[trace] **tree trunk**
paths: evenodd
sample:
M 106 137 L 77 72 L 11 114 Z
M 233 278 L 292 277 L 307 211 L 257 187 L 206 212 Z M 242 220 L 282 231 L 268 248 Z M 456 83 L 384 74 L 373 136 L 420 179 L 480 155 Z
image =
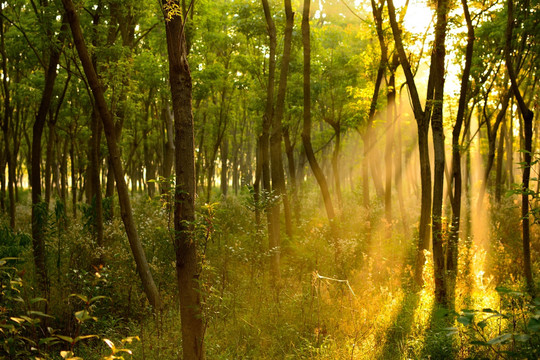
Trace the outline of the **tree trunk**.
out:
M 270 141 L 271 145 L 271 160 L 272 166 L 271 171 L 273 188 L 276 192 L 276 195 L 281 196 L 284 208 L 286 231 L 288 238 L 292 237 L 293 230 L 292 227 L 292 218 L 289 200 L 286 188 L 282 156 L 282 149 L 281 145 L 282 139 L 282 125 L 284 114 L 286 92 L 290 58 L 292 43 L 292 35 L 294 23 L 294 15 L 290 0 L 284 0 L 286 21 L 284 35 L 284 45 L 283 54 L 281 62 L 280 76 L 274 116 L 272 123 L 272 133 Z M 276 220 L 279 221 L 279 207 L 277 210 Z M 272 20 L 270 16 L 267 20 Z
M 13 230 L 15 226 L 15 215 L 14 178 L 16 163 L 16 156 L 12 156 L 10 145 L 10 139 L 12 136 L 11 123 L 13 112 L 13 108 L 11 104 L 11 98 L 9 86 L 7 68 L 8 60 L 5 48 L 5 38 L 3 22 L 3 18 L 0 18 L 0 52 L 2 56 L 2 83 L 4 90 L 4 103 L 3 116 L 1 125 L 4 136 L 4 145 L 5 154 L 2 154 L 2 163 L 0 169 L 1 173 L 2 185 L 0 199 L 2 210 L 5 210 L 5 185 L 6 181 L 5 176 L 5 169 L 6 163 L 8 168 L 8 177 L 7 182 L 9 201 L 9 210 L 10 226 Z M 15 142 L 14 138 L 12 141 Z
M 405 75 L 410 94 L 414 116 L 417 123 L 420 160 L 421 194 L 421 207 L 420 214 L 419 235 L 414 278 L 417 284 L 421 285 L 423 281 L 422 276 L 425 259 L 424 250 L 429 249 L 429 236 L 431 212 L 431 175 L 429 159 L 428 142 L 428 130 L 430 118 L 430 111 L 423 111 L 418 92 L 409 61 L 403 45 L 401 34 L 396 18 L 395 8 L 392 0 L 388 0 L 388 10 L 392 31 L 400 61 L 400 63 Z M 430 75 L 428 81 L 426 103 L 430 103 L 433 98 L 433 71 L 430 70 Z
M 505 54 L 506 66 L 511 83 L 511 88 L 523 118 L 524 146 L 524 161 L 522 183 L 522 209 L 521 207 L 522 223 L 523 251 L 524 255 L 524 273 L 528 292 L 534 297 L 535 295 L 535 287 L 531 267 L 530 236 L 529 191 L 529 186 L 531 166 L 532 144 L 532 125 L 534 114 L 527 106 L 522 96 L 517 83 L 517 76 L 514 70 L 512 62 L 511 47 L 513 28 L 515 19 L 513 13 L 513 0 L 508 0 L 508 18 L 506 32 Z M 526 33 L 521 40 L 525 42 L 527 38 Z
M 300 203 L 298 195 L 298 183 L 295 164 L 294 155 L 294 148 L 291 142 L 288 125 L 284 130 L 283 134 L 287 159 L 289 175 L 290 179 L 290 185 L 293 201 L 293 206 L 296 226 L 298 227 L 300 223 Z
M 448 300 L 447 295 L 443 243 L 442 214 L 445 160 L 445 152 L 443 118 L 444 85 L 445 63 L 445 54 L 446 56 L 445 44 L 447 21 L 447 16 L 449 9 L 449 4 L 447 0 L 439 0 L 437 3 L 437 20 L 435 28 L 435 39 L 431 66 L 434 72 L 434 97 L 432 115 L 431 120 L 434 151 L 434 177 L 432 219 L 432 237 L 434 266 L 435 288 L 435 299 L 437 303 L 447 305 Z
M 124 176 L 120 154 L 116 139 L 114 123 L 105 100 L 102 87 L 99 81 L 87 50 L 81 30 L 79 19 L 76 13 L 72 0 L 62 0 L 70 26 L 76 48 L 95 100 L 95 104 L 98 110 L 103 123 L 113 169 L 115 176 L 122 218 L 130 246 L 134 256 L 140 278 L 141 278 L 144 290 L 151 305 L 156 309 L 161 309 L 162 303 L 156 286 L 153 280 L 147 260 L 141 243 L 139 239 L 133 217 L 129 195 Z
M 495 185 L 495 200 L 496 204 L 500 204 L 501 199 L 503 172 L 504 148 L 506 137 L 506 120 L 504 120 L 502 124 L 501 133 L 499 138 L 499 142 L 497 152 L 496 174 Z
M 487 131 L 488 139 L 488 157 L 483 179 L 482 184 L 480 188 L 478 200 L 477 205 L 477 211 L 480 212 L 483 210 L 483 200 L 487 186 L 489 178 L 493 165 L 495 157 L 496 143 L 497 135 L 499 126 L 505 116 L 511 94 L 510 89 L 503 98 L 501 104 L 501 109 L 498 114 L 494 124 L 491 126 L 489 118 L 486 118 Z
M 475 36 L 473 26 L 468 7 L 467 0 L 462 0 L 463 11 L 467 26 L 468 34 L 465 57 L 465 64 L 461 80 L 460 96 L 458 102 L 458 111 L 456 117 L 456 121 L 452 133 L 452 154 L 451 187 L 453 184 L 452 209 L 452 218 L 449 240 L 446 257 L 446 266 L 448 273 L 448 288 L 452 295 L 450 299 L 455 300 L 455 283 L 457 275 L 458 255 L 458 243 L 460 230 L 461 214 L 462 183 L 461 166 L 461 153 L 459 141 L 467 104 L 468 97 L 469 79 L 472 63 L 473 52 Z
M 332 225 L 335 218 L 335 214 L 326 179 L 315 157 L 311 142 L 311 83 L 310 79 L 311 73 L 311 57 L 310 34 L 310 27 L 309 23 L 310 17 L 310 0 L 304 0 L 302 23 L 303 60 L 304 65 L 303 74 L 303 89 L 304 97 L 303 102 L 304 106 L 302 140 L 307 159 L 320 188 L 324 202 L 327 216 Z
M 90 148 L 89 169 L 90 177 L 89 176 L 91 188 L 89 200 L 95 212 L 95 237 L 98 247 L 103 247 L 103 209 L 101 188 L 100 175 L 100 156 L 99 152 L 101 140 L 101 135 L 102 129 L 99 117 L 98 110 L 94 109 L 91 116 L 91 129 Z
M 394 136 L 394 128 L 395 114 L 394 110 L 395 102 L 395 71 L 392 67 L 387 88 L 387 110 L 386 108 L 387 116 L 386 136 L 385 159 L 385 174 L 386 178 L 385 191 L 385 212 L 386 220 L 390 237 L 392 233 L 392 169 L 393 163 L 392 159 Z
M 281 150 L 275 148 L 280 145 L 281 130 L 271 126 L 274 124 L 274 93 L 276 58 L 276 31 L 267 0 L 262 0 L 263 9 L 266 21 L 270 50 L 265 112 L 263 116 L 263 128 L 261 138 L 262 153 L 263 187 L 268 196 L 271 192 L 270 179 L 277 180 L 278 162 L 281 162 L 276 157 L 276 149 L 280 154 Z M 280 261 L 280 209 L 279 204 L 272 204 L 267 210 L 269 245 L 271 253 L 271 273 L 274 282 L 280 279 L 279 265 Z M 273 181 L 273 185 L 276 195 L 279 193 L 278 184 Z M 270 149 L 270 137 L 269 130 L 272 130 L 272 149 Z M 272 162 L 272 169 L 270 166 L 270 159 Z
M 172 101 L 175 123 L 175 144 L 176 178 L 174 219 L 175 233 L 176 266 L 180 303 L 183 352 L 183 358 L 187 360 L 205 359 L 204 341 L 204 327 L 201 303 L 201 291 L 199 279 L 200 273 L 197 251 L 197 245 L 193 230 L 195 217 L 195 168 L 194 145 L 194 130 L 192 108 L 192 83 L 187 56 L 186 44 L 181 15 L 167 14 L 172 18 L 165 23 L 169 61 L 169 79 L 172 96 Z M 167 4 L 167 0 L 163 0 L 163 5 Z
M 226 197 L 228 192 L 228 164 L 229 148 L 229 144 L 227 136 L 224 136 L 222 140 L 220 145 L 221 165 L 220 184 L 222 197 Z
M 44 234 L 46 226 L 47 214 L 47 209 L 43 204 L 41 196 L 41 141 L 44 127 L 49 110 L 54 89 L 54 85 L 57 74 L 57 66 L 59 62 L 61 51 L 61 47 L 65 34 L 65 28 L 60 31 L 57 41 L 61 44 L 56 44 L 50 48 L 48 66 L 45 78 L 45 83 L 40 104 L 33 127 L 32 146 L 32 169 L 30 183 L 32 190 L 32 233 L 33 241 L 34 259 L 38 281 L 37 282 L 44 293 L 48 296 L 49 283 L 47 274 L 45 241 Z

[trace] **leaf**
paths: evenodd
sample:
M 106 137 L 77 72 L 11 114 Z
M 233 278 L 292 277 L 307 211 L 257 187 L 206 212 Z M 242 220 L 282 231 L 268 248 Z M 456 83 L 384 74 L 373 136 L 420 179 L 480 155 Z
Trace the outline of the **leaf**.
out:
M 487 322 L 488 321 L 484 320 L 477 323 L 477 325 L 482 329 L 483 329 L 487 326 Z
M 485 346 L 489 345 L 488 343 L 484 341 L 474 340 L 469 343 L 472 345 L 476 345 Z
M 111 340 L 107 339 L 103 339 L 104 342 L 114 351 L 115 351 L 115 346 L 113 342 Z
M 491 313 L 498 314 L 499 312 L 495 310 L 493 310 L 489 308 L 486 308 L 482 310 L 482 312 L 489 313 Z
M 11 320 L 17 322 L 19 324 L 21 324 L 25 322 L 26 320 L 24 318 L 14 317 L 10 317 Z
M 512 338 L 512 334 L 506 333 L 499 336 L 489 340 L 487 343 L 490 345 L 495 345 L 504 343 Z
M 531 331 L 535 332 L 539 332 L 540 330 L 540 320 L 533 317 L 534 318 L 530 318 L 527 328 Z
M 37 298 L 32 298 L 30 301 L 31 305 L 32 304 L 39 302 L 47 302 L 47 299 L 39 297 L 35 297 Z
M 34 315 L 44 317 L 53 318 L 55 317 L 50 315 L 39 311 L 29 311 L 28 314 L 30 315 Z
M 81 322 L 83 322 L 87 320 L 92 320 L 97 321 L 97 318 L 90 315 L 88 311 L 85 309 L 77 312 L 75 312 L 74 316 Z
M 94 297 L 89 300 L 89 304 L 91 304 L 98 300 L 103 299 L 107 299 L 110 297 L 104 296 L 96 296 Z
M 39 340 L 39 344 L 53 345 L 57 343 L 58 343 L 58 338 L 54 337 L 45 337 L 47 338 L 42 338 Z
M 73 342 L 73 343 L 77 343 L 79 341 L 91 338 L 96 338 L 99 336 L 95 335 L 83 335 L 76 337 Z
M 72 294 L 68 296 L 71 297 L 76 297 L 82 300 L 83 302 L 88 303 L 88 298 L 86 296 L 79 294 Z
M 140 341 L 140 340 L 139 336 L 132 336 L 122 339 L 122 342 L 125 343 L 132 343 L 134 339 L 135 340 Z
M 472 314 L 464 314 L 466 315 L 459 316 L 457 319 L 458 322 L 466 326 L 469 326 L 472 322 L 474 315 Z
M 514 334 L 514 339 L 517 341 L 522 342 L 526 342 L 532 337 L 528 334 Z
M 73 343 L 73 338 L 69 337 L 70 336 L 59 335 L 55 335 L 57 338 L 67 342 L 71 344 Z

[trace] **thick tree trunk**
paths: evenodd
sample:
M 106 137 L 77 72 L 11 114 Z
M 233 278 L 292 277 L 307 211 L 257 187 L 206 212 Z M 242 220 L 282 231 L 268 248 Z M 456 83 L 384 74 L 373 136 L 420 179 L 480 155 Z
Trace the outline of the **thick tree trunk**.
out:
M 124 177 L 124 173 L 120 156 L 120 152 L 116 140 L 114 122 L 107 106 L 101 86 L 87 50 L 81 30 L 79 19 L 75 10 L 72 0 L 62 0 L 71 30 L 76 48 L 95 100 L 95 104 L 98 110 L 103 123 L 113 169 L 115 176 L 122 218 L 130 246 L 134 256 L 138 272 L 142 282 L 144 290 L 151 305 L 156 309 L 161 309 L 162 303 L 157 288 L 153 280 L 147 260 L 141 243 L 138 236 L 132 212 L 130 200 L 126 183 Z
M 311 142 L 311 83 L 310 79 L 311 73 L 311 57 L 310 34 L 310 27 L 309 23 L 310 17 L 310 0 L 304 0 L 302 23 L 303 60 L 304 65 L 303 74 L 303 89 L 304 97 L 303 102 L 304 106 L 302 140 L 307 159 L 320 188 L 325 206 L 327 217 L 332 225 L 335 218 L 335 214 L 326 179 L 315 157 Z
M 193 229 L 195 217 L 195 168 L 194 145 L 194 130 L 192 108 L 192 81 L 187 56 L 185 36 L 183 32 L 182 17 L 174 14 L 171 19 L 165 23 L 169 61 L 169 80 L 171 88 L 173 109 L 175 122 L 175 144 L 176 178 L 174 220 L 175 232 L 176 268 L 180 302 L 183 354 L 185 360 L 196 360 L 205 359 L 204 338 L 204 322 L 201 305 L 201 292 L 199 279 L 200 273 L 196 242 Z M 166 4 L 167 0 L 162 1 Z

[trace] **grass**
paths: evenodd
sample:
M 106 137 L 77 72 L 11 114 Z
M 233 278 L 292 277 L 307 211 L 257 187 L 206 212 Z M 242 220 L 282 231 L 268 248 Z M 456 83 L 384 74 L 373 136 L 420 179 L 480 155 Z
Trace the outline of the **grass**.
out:
M 205 339 L 207 359 L 436 359 L 497 358 L 497 352 L 470 344 L 479 334 L 459 323 L 459 312 L 464 309 L 503 309 L 503 302 L 494 287 L 504 282 L 510 283 L 520 275 L 513 271 L 507 276 L 499 272 L 517 251 L 512 243 L 498 241 L 497 246 L 476 245 L 473 240 L 461 242 L 455 301 L 456 314 L 434 305 L 431 255 L 424 267 L 424 286 L 418 290 L 412 283 L 414 240 L 401 235 L 399 222 L 393 224 L 393 234 L 382 220 L 382 209 L 375 205 L 370 216 L 352 196 L 345 204 L 339 235 L 335 237 L 310 196 L 306 196 L 304 219 L 293 237 L 283 239 L 280 282 L 275 287 L 269 275 L 269 255 L 264 225 L 259 228 L 254 224 L 252 212 L 244 194 L 238 197 L 230 197 L 211 207 L 212 211 L 200 206 L 202 234 L 207 234 L 205 226 L 212 225 L 211 237 L 206 236 L 200 252 L 204 255 L 202 283 L 206 329 Z M 100 301 L 92 311 L 99 320 L 85 323 L 81 330 L 85 334 L 94 334 L 118 344 L 127 336 L 137 336 L 140 340 L 126 345 L 133 353 L 128 359 L 181 359 L 180 317 L 177 303 L 173 256 L 167 212 L 160 203 L 141 196 L 135 198 L 135 216 L 153 273 L 167 306 L 161 314 L 153 314 L 148 307 L 137 277 L 121 221 L 115 218 L 105 224 L 106 247 L 97 250 L 90 233 L 81 226 L 85 219 L 72 220 L 66 232 L 51 232 L 48 237 L 49 266 L 53 285 L 49 310 L 56 318 L 52 324 L 58 333 L 73 335 L 76 323 L 72 314 L 79 308 L 68 296 L 73 293 L 107 296 L 108 300 Z M 102 340 L 90 339 L 77 345 L 75 353 L 85 359 L 98 359 L 111 351 Z M 505 323 L 499 321 L 486 327 L 483 334 L 489 339 L 505 331 Z M 24 217 L 29 217 L 28 203 L 18 206 L 20 231 L 31 232 Z M 496 217 L 495 227 L 518 226 L 518 222 L 501 223 L 513 210 L 504 207 L 504 216 Z M 30 244 L 19 252 L 26 260 L 23 267 L 32 273 Z M 101 253 L 105 255 L 106 267 L 98 269 L 93 266 L 93 259 Z M 49 350 L 50 358 L 58 358 L 60 346 Z M 366 236 L 368 218 L 371 223 L 371 237 Z M 336 256 L 336 242 L 341 250 Z

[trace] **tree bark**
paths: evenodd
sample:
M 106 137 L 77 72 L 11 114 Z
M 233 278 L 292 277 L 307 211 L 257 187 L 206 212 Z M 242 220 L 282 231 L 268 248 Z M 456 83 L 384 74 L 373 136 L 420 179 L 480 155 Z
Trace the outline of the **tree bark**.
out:
M 304 103 L 302 140 L 307 159 L 320 188 L 325 206 L 327 217 L 332 225 L 335 218 L 335 214 L 326 179 L 315 157 L 311 142 L 311 83 L 310 79 L 311 73 L 311 57 L 310 34 L 310 27 L 309 23 L 310 17 L 310 0 L 304 0 L 302 23 L 303 60 L 304 65 L 303 72 L 303 89 L 304 97 L 303 102 Z
M 411 98 L 412 107 L 418 130 L 418 142 L 420 158 L 421 198 L 421 203 L 418 245 L 414 277 L 417 284 L 421 285 L 423 281 L 422 274 L 425 261 L 424 250 L 429 249 L 429 241 L 431 210 L 431 173 L 429 160 L 428 141 L 428 130 L 430 118 L 430 113 L 426 106 L 426 111 L 423 110 L 411 67 L 406 53 L 403 44 L 401 33 L 396 19 L 395 8 L 392 0 L 388 0 L 388 11 L 393 35 L 401 65 L 405 75 Z M 428 79 L 426 103 L 430 102 L 433 98 L 433 72 L 431 71 Z
M 461 215 L 462 182 L 461 171 L 461 153 L 459 141 L 468 99 L 469 80 L 472 63 L 475 35 L 473 26 L 468 7 L 467 0 L 461 0 L 468 33 L 465 57 L 465 64 L 461 80 L 460 95 L 458 102 L 458 111 L 456 117 L 456 121 L 452 133 L 452 155 L 451 186 L 453 186 L 453 193 L 451 205 L 452 209 L 452 219 L 449 240 L 446 257 L 446 266 L 448 273 L 448 286 L 449 290 L 453 295 L 455 292 L 455 280 L 457 275 L 458 255 L 458 245 L 460 229 Z
M 284 45 L 283 54 L 281 62 L 280 76 L 274 116 L 272 123 L 272 132 L 270 140 L 271 146 L 271 162 L 272 166 L 271 171 L 273 187 L 276 192 L 276 195 L 281 196 L 284 208 L 286 230 L 287 236 L 291 237 L 293 233 L 291 208 L 286 188 L 284 170 L 282 158 L 282 146 L 281 148 L 283 121 L 288 74 L 292 43 L 292 35 L 294 23 L 294 15 L 290 0 L 284 0 L 286 22 L 284 33 Z M 279 211 L 276 218 L 279 222 Z
M 54 89 L 54 85 L 57 74 L 57 66 L 59 62 L 61 51 L 60 46 L 62 45 L 65 34 L 65 28 L 58 36 L 58 43 L 50 47 L 49 61 L 45 79 L 45 83 L 40 104 L 33 127 L 32 146 L 31 169 L 32 169 L 30 183 L 32 189 L 31 193 L 32 203 L 32 230 L 34 257 L 38 282 L 40 284 L 41 290 L 48 294 L 49 284 L 46 265 L 46 254 L 44 233 L 46 225 L 47 213 L 47 209 L 43 204 L 41 196 L 41 141 L 44 127 L 49 110 Z
M 513 0 L 508 0 L 508 16 L 506 32 L 505 55 L 505 61 L 507 70 L 511 83 L 511 88 L 523 118 L 524 146 L 524 162 L 522 182 L 522 206 L 521 210 L 522 220 L 522 229 L 524 264 L 524 273 L 528 292 L 534 297 L 536 292 L 531 267 L 530 237 L 529 188 L 532 154 L 532 125 L 534 114 L 526 105 L 518 86 L 517 80 L 517 76 L 513 68 L 511 51 L 512 45 L 512 36 L 514 23 L 513 6 Z M 522 40 L 525 43 L 528 34 L 524 34 Z
M 194 236 L 195 204 L 195 167 L 194 144 L 194 130 L 192 108 L 192 81 L 187 56 L 186 39 L 183 30 L 182 16 L 169 14 L 171 19 L 165 22 L 169 63 L 169 80 L 172 96 L 172 101 L 175 123 L 175 152 L 176 180 L 174 217 L 177 278 L 179 291 L 182 333 L 183 358 L 187 360 L 200 360 L 205 359 L 204 341 L 204 325 L 201 304 L 200 271 L 197 250 L 197 242 Z M 163 0 L 164 6 L 168 0 Z
M 156 286 L 153 280 L 147 260 L 141 243 L 139 239 L 134 220 L 127 186 L 124 177 L 124 173 L 120 156 L 120 152 L 116 140 L 114 123 L 105 100 L 102 87 L 99 81 L 86 47 L 81 29 L 79 19 L 73 4 L 72 0 L 62 0 L 63 5 L 66 13 L 73 37 L 74 42 L 86 76 L 94 97 L 96 106 L 102 120 L 108 145 L 111 162 L 115 176 L 120 205 L 121 215 L 123 221 L 130 246 L 134 256 L 138 272 L 142 282 L 144 290 L 151 305 L 156 309 L 161 309 L 162 303 Z
M 435 38 L 431 68 L 434 73 L 433 79 L 434 83 L 434 95 L 432 115 L 431 120 L 434 151 L 434 177 L 432 219 L 432 238 L 435 284 L 435 299 L 437 303 L 447 305 L 448 299 L 447 295 L 443 243 L 442 214 L 445 160 L 445 152 L 443 118 L 444 85 L 445 59 L 446 52 L 445 45 L 447 22 L 447 17 L 449 9 L 449 2 L 446 0 L 439 0 L 437 3 L 437 20 L 435 28 Z
M 280 148 L 281 136 L 281 129 L 277 129 L 274 125 L 274 93 L 276 58 L 276 29 L 270 11 L 269 5 L 267 0 L 262 0 L 263 7 L 269 39 L 269 46 L 270 50 L 265 112 L 263 116 L 263 129 L 261 137 L 262 154 L 263 186 L 268 195 L 272 192 L 272 188 L 270 184 L 270 179 L 272 176 L 274 190 L 277 195 L 280 190 L 277 190 L 278 164 L 281 160 L 276 158 L 276 152 L 281 152 Z M 279 280 L 280 276 L 279 264 L 280 262 L 280 209 L 279 204 L 271 204 L 267 211 L 268 226 L 269 246 L 271 253 L 271 273 L 274 281 Z M 272 139 L 270 139 L 270 129 L 272 132 Z M 272 165 L 270 168 L 270 161 L 272 161 Z

